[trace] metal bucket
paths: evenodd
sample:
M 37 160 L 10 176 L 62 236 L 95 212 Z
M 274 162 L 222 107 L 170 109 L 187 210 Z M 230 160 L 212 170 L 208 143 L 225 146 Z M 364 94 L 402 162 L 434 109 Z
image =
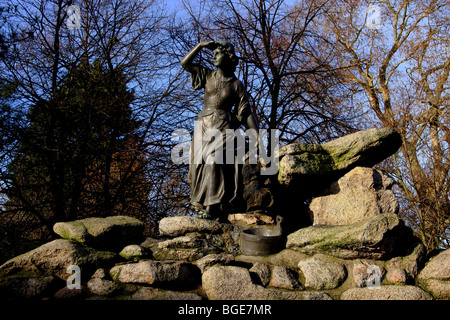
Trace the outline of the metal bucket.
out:
M 280 242 L 282 236 L 281 223 L 284 219 L 280 216 L 277 216 L 277 224 L 272 230 L 266 229 L 257 228 L 244 230 L 240 235 L 241 248 L 241 252 L 245 255 L 249 255 L 256 256 L 272 254 L 278 251 Z

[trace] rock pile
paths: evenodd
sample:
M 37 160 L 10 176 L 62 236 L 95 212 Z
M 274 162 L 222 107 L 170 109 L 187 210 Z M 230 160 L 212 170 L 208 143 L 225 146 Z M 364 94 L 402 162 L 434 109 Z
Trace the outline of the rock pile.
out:
M 0 266 L 0 293 L 6 298 L 44 298 L 53 299 L 72 298 L 95 299 L 165 299 L 187 300 L 214 299 L 279 299 L 283 300 L 308 299 L 450 299 L 450 259 L 449 250 L 442 252 L 425 263 L 425 249 L 419 242 L 410 242 L 411 246 L 407 249 L 394 251 L 399 255 L 380 255 L 382 246 L 368 246 L 377 242 L 363 240 L 378 229 L 391 231 L 399 227 L 399 221 L 390 214 L 380 214 L 364 222 L 345 226 L 312 226 L 308 228 L 328 229 L 328 233 L 322 235 L 322 242 L 315 242 L 311 239 L 318 239 L 320 233 L 307 228 L 287 236 L 286 248 L 276 254 L 265 256 L 247 256 L 240 253 L 239 234 L 246 226 L 221 223 L 187 216 L 163 218 L 160 223 L 161 239 L 148 238 L 139 244 L 126 241 L 122 243 L 123 249 L 115 252 L 100 250 L 75 241 L 72 232 L 62 232 L 63 236 L 70 239 L 57 239 L 11 260 Z M 68 269 L 72 264 L 80 268 L 81 289 L 70 289 L 68 283 L 72 274 Z M 127 234 L 128 225 L 114 225 L 115 232 Z M 139 224 L 135 218 L 122 217 L 131 223 L 135 225 Z M 312 242 L 307 246 L 300 246 L 298 238 L 305 243 Z M 350 228 L 343 231 L 330 231 L 335 228 Z M 82 225 L 83 221 L 75 221 L 68 224 Z M 99 220 L 93 230 L 106 221 Z M 341 241 L 329 237 L 334 233 Z M 60 225 L 54 229 L 60 230 Z
M 260 299 L 294 300 L 367 299 L 450 299 L 450 250 L 443 251 L 432 257 L 428 256 L 425 247 L 397 215 L 398 203 L 392 191 L 393 180 L 381 171 L 368 167 L 384 159 L 398 149 L 399 139 L 394 131 L 387 129 L 372 129 L 345 137 L 320 146 L 297 144 L 280 148 L 279 192 L 294 198 L 283 198 L 267 191 L 269 186 L 254 179 L 248 179 L 260 193 L 256 196 L 248 195 L 246 199 L 252 210 L 280 200 L 292 203 L 306 198 L 308 194 L 313 197 L 305 213 L 311 220 L 308 226 L 299 227 L 289 221 L 292 216 L 300 213 L 291 208 L 287 211 L 278 212 L 294 229 L 285 233 L 283 245 L 278 253 L 265 256 L 242 255 L 240 248 L 240 233 L 247 228 L 274 228 L 274 218 L 258 212 L 229 215 L 230 224 L 188 216 L 168 217 L 159 222 L 160 238 L 142 238 L 143 223 L 136 219 L 122 216 L 103 218 L 92 218 L 55 224 L 54 230 L 61 238 L 12 259 L 0 266 L 0 295 L 5 298 L 61 299 L 66 298 L 101 299 L 159 299 L 170 300 L 231 299 L 235 300 Z

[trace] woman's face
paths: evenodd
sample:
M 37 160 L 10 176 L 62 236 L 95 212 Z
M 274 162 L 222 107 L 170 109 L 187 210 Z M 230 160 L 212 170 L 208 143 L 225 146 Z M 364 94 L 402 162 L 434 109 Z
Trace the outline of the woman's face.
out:
M 220 67 L 225 65 L 226 61 L 226 55 L 221 48 L 218 48 L 213 51 L 213 56 L 212 61 L 215 67 Z

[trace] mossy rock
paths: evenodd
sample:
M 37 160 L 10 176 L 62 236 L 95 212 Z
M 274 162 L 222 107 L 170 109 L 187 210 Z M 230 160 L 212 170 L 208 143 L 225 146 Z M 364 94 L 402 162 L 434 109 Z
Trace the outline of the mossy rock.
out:
M 144 223 L 135 218 L 126 216 L 110 216 L 112 217 L 100 218 L 96 217 L 67 222 L 59 222 L 54 225 L 53 231 L 65 239 L 74 241 L 101 249 L 115 250 L 122 249 L 126 244 L 140 243 L 143 239 Z
M 34 275 L 38 276 L 49 275 L 55 276 L 65 280 L 72 274 L 67 272 L 67 268 L 72 265 L 79 266 L 82 277 L 89 276 L 99 267 L 109 267 L 114 264 L 117 258 L 117 254 L 111 252 L 101 251 L 64 239 L 57 239 L 28 252 L 9 260 L 0 266 L 0 278 L 12 276 L 29 276 Z
M 363 258 L 374 259 L 383 259 L 389 256 L 395 249 L 395 244 L 402 235 L 403 224 L 395 214 L 381 214 L 373 218 L 349 225 L 337 226 L 311 226 L 297 231 L 288 235 L 287 240 L 286 247 L 301 252 L 308 254 L 322 253 L 340 258 L 349 259 Z
M 400 135 L 394 130 L 390 128 L 373 128 L 366 130 L 357 132 L 331 141 L 324 144 L 314 144 L 296 143 L 287 145 L 280 147 L 278 152 L 279 162 L 278 183 L 283 187 L 288 187 L 295 190 L 305 198 L 319 191 L 333 181 L 338 179 L 352 169 L 358 166 L 365 166 L 370 167 L 384 160 L 396 152 L 400 147 L 402 143 Z

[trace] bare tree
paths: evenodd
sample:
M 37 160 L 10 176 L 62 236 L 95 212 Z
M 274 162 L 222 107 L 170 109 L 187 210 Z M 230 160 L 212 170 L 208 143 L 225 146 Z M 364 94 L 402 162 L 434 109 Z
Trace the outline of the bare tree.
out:
M 3 196 L 12 190 L 11 172 L 2 172 L 2 226 L 11 233 L 17 227 L 17 237 L 32 236 L 36 239 L 45 240 L 53 223 L 59 220 L 73 219 L 84 215 L 133 214 L 139 211 L 143 220 L 153 223 L 163 215 L 170 214 L 169 210 L 162 212 L 154 201 L 158 196 L 186 198 L 185 190 L 161 191 L 161 186 L 168 180 L 174 169 L 166 167 L 170 160 L 170 135 L 173 126 L 167 126 L 176 119 L 173 101 L 168 100 L 176 86 L 179 76 L 169 61 L 170 39 L 167 34 L 169 17 L 165 12 L 164 4 L 153 1 L 82 1 L 78 3 L 79 13 L 79 25 L 70 25 L 72 12 L 68 11 L 72 2 L 59 0 L 50 1 L 29 0 L 25 1 L 9 1 L 16 9 L 8 23 L 22 31 L 15 35 L 14 46 L 10 50 L 11 59 L 1 61 L 4 78 L 9 82 L 17 84 L 13 107 L 24 115 L 30 115 L 31 110 L 44 106 L 47 114 L 45 118 L 46 124 L 41 151 L 49 160 L 43 162 L 45 170 L 35 170 L 31 167 L 23 168 L 23 172 L 30 172 L 34 178 L 28 182 L 22 179 L 24 189 L 16 188 L 15 199 L 21 206 L 4 206 L 11 198 Z M 98 147 L 110 150 L 101 165 L 81 162 L 79 155 L 70 157 L 75 151 L 86 150 L 92 140 L 88 140 L 82 145 L 84 149 L 66 148 L 73 136 L 58 133 L 61 126 L 61 115 L 70 116 L 71 108 L 80 103 L 95 103 L 95 96 L 83 96 L 83 86 L 95 86 L 94 90 L 85 90 L 91 94 L 106 89 L 107 84 L 88 82 L 101 74 L 120 75 L 120 80 L 110 84 L 119 86 L 126 82 L 126 89 L 118 91 L 132 93 L 133 99 L 118 96 L 106 103 L 113 105 L 130 103 L 130 120 L 140 125 L 134 129 L 134 141 L 130 135 L 129 143 L 117 143 L 124 137 L 112 130 L 104 133 L 104 146 Z M 100 200 L 105 211 L 89 212 L 89 204 Z M 70 81 L 73 85 L 67 86 L 69 78 L 73 78 L 80 66 L 84 66 L 90 76 L 81 72 L 82 77 Z M 38 186 L 44 186 L 52 191 L 48 197 L 35 192 Z M 87 140 L 92 117 L 81 123 Z M 142 206 L 138 208 L 131 206 L 131 197 L 141 197 Z M 86 66 L 101 64 L 103 71 L 96 74 Z M 128 186 L 142 186 L 142 192 L 129 193 Z M 60 99 L 71 92 L 77 92 L 70 102 Z M 29 133 L 29 118 L 22 128 L 22 133 Z M 12 159 L 25 149 L 15 148 L 11 154 Z M 105 112 L 105 123 L 115 121 L 109 113 Z M 77 177 L 76 181 L 67 188 L 71 174 Z M 80 169 L 76 172 L 67 170 L 69 163 Z M 44 230 L 40 236 L 37 230 Z M 29 232 L 22 232 L 27 227 Z
M 262 1 L 250 0 L 237 1 L 223 0 L 214 2 L 200 1 L 195 2 L 189 1 L 183 2 L 190 17 L 190 25 L 193 42 L 200 40 L 227 39 L 234 43 L 243 63 L 239 69 L 240 75 L 250 94 L 257 116 L 262 128 L 279 129 L 281 142 L 290 142 L 298 140 L 320 142 L 354 130 L 352 120 L 357 114 L 348 112 L 347 104 L 351 103 L 350 97 L 351 85 L 343 82 L 337 77 L 331 63 L 334 58 L 332 48 L 312 27 L 312 21 L 323 13 L 323 3 L 319 1 L 301 1 L 294 8 L 281 0 Z
M 409 204 L 403 210 L 402 216 L 408 220 L 430 250 L 449 243 L 445 238 L 449 228 L 448 209 L 449 176 L 448 139 L 448 77 L 449 61 L 448 56 L 449 40 L 445 33 L 445 15 L 448 15 L 448 1 L 432 1 L 428 2 L 407 0 L 391 1 L 328 1 L 326 7 L 326 15 L 315 20 L 315 24 L 335 47 L 339 60 L 342 78 L 359 86 L 364 92 L 365 108 L 371 110 L 376 117 L 375 123 L 394 128 L 402 135 L 403 143 L 400 154 L 395 158 L 393 172 L 398 179 L 401 189 Z M 369 6 L 374 4 L 379 8 L 381 24 L 374 28 L 369 20 Z

